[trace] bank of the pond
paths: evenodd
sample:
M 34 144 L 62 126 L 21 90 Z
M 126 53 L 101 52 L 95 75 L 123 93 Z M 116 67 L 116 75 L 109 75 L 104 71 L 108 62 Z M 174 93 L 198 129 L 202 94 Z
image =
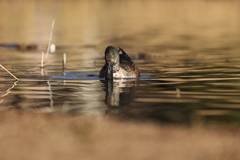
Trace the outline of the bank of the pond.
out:
M 239 146 L 240 134 L 239 129 L 213 125 L 209 126 L 194 125 L 194 127 L 165 126 L 157 124 L 133 122 L 120 122 L 115 119 L 99 117 L 92 118 L 88 117 L 74 117 L 39 114 L 12 112 L 0 112 L 0 159 L 23 159 L 28 160 L 33 159 L 37 160 L 68 159 L 96 159 L 100 160 L 113 159 L 117 160 L 128 159 L 165 159 L 169 160 L 176 159 L 180 160 L 193 159 L 215 160 L 236 159 L 240 159 Z

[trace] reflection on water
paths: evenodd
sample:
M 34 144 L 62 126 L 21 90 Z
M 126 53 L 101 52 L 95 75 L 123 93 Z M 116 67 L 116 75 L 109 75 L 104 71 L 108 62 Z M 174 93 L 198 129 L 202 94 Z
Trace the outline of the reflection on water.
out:
M 190 123 L 194 121 L 208 122 L 206 121 L 240 123 L 240 91 L 240 29 L 240 1 L 204 1 L 198 0 L 190 1 L 186 0 L 180 1 L 151 0 L 147 1 L 116 1 L 112 0 L 92 1 L 85 0 L 79 1 L 5 1 L 0 1 L 0 30 L 1 44 L 16 44 L 18 47 L 12 48 L 4 46 L 0 47 L 1 55 L 0 63 L 20 79 L 17 83 L 4 71 L 0 69 L 0 110 L 17 109 L 33 112 L 46 112 L 60 114 L 89 115 L 102 115 L 111 114 L 118 117 L 177 123 Z M 125 48 L 141 71 L 141 78 L 132 80 L 116 80 L 111 83 L 98 78 L 98 74 L 104 62 L 104 50 L 109 45 Z M 52 19 L 55 19 L 52 42 L 57 45 L 56 52 L 50 53 L 48 62 L 43 71 L 40 67 L 41 52 L 46 50 L 50 33 Z M 67 61 L 64 71 L 62 71 L 62 53 L 66 53 Z M 31 44 L 36 45 L 36 50 L 19 49 L 20 46 L 27 46 Z
M 106 97 L 105 102 L 107 106 L 111 109 L 113 107 L 125 107 L 130 106 L 130 104 L 132 100 L 132 95 L 136 90 L 138 86 L 138 80 L 132 79 L 134 80 L 128 79 L 117 79 L 113 81 L 109 80 L 105 80 L 101 82 L 104 83 L 106 88 Z

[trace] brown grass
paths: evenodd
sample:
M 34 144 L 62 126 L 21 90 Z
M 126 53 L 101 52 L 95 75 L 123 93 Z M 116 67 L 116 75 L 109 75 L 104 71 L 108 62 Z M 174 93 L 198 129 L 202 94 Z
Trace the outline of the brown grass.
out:
M 158 159 L 175 160 L 184 160 L 188 159 L 195 160 L 210 160 L 240 159 L 240 148 L 239 144 L 240 138 L 240 133 L 238 129 L 232 129 L 225 127 L 218 127 L 214 126 L 204 127 L 194 127 L 190 128 L 184 127 L 164 126 L 155 124 L 131 122 L 120 122 L 110 118 L 90 118 L 49 115 L 34 114 L 11 112 L 0 112 L 0 159 L 49 160 L 57 159 L 67 160 L 65 159 L 77 160 L 81 159 L 88 160 L 96 159 L 97 160 L 121 160 L 125 159 L 150 160 Z

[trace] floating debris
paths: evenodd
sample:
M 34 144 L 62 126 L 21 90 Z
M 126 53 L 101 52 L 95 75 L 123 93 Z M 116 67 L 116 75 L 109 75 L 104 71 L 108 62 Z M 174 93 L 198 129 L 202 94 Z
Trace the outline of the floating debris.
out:
M 50 52 L 55 52 L 56 50 L 56 45 L 55 44 L 51 44 L 50 47 Z

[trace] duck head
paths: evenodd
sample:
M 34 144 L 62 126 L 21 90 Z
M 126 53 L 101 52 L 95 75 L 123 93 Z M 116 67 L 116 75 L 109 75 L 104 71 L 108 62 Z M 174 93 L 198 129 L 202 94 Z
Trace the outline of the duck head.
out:
M 112 46 L 110 46 L 106 48 L 105 53 L 105 59 L 106 63 L 111 64 L 115 64 L 119 63 L 119 54 L 118 50 L 114 47 Z
M 108 46 L 105 51 L 105 59 L 107 66 L 107 73 L 105 78 L 112 79 L 113 77 L 113 73 L 117 72 L 120 68 L 119 64 L 120 64 L 119 60 L 120 56 L 119 58 L 119 53 L 117 49 L 118 48 L 116 48 L 112 46 Z

